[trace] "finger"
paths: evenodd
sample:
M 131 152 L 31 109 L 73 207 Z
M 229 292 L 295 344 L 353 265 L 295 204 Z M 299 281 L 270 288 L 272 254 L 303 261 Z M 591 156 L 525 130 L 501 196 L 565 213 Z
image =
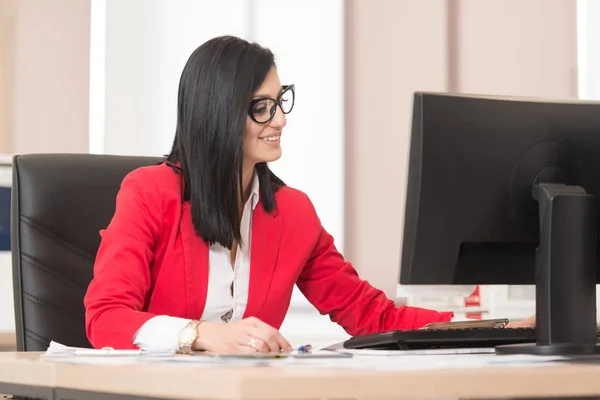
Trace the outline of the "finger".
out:
M 269 351 L 274 352 L 290 352 L 292 348 L 290 344 L 283 337 L 279 331 L 265 324 L 266 325 L 262 329 L 256 328 L 252 331 L 254 335 L 258 337 L 264 341 L 269 348 Z
M 257 335 L 248 334 L 242 336 L 238 344 L 252 349 L 256 352 L 264 352 L 262 353 L 270 352 L 270 349 L 266 342 Z
M 284 352 L 290 352 L 292 351 L 292 347 L 290 343 L 278 332 L 278 338 L 277 338 L 280 348 Z
M 292 349 L 291 345 L 283 336 L 279 331 L 273 328 L 273 339 L 277 342 L 277 346 L 280 351 L 286 352 L 290 352 Z
M 278 342 L 274 337 L 277 330 L 255 317 L 251 317 L 249 320 L 250 324 L 250 334 L 255 336 L 263 340 L 268 346 L 270 351 L 275 352 L 279 352 L 280 348 Z
M 277 347 L 277 351 L 290 352 L 292 348 L 291 344 L 287 341 L 279 331 L 271 326 L 259 320 L 264 327 L 265 331 L 272 335 L 270 340 L 274 341 L 273 345 Z
M 508 328 L 516 328 L 526 327 L 530 327 L 534 326 L 532 325 L 530 320 L 526 320 L 524 321 L 518 321 L 510 322 L 505 326 Z
M 290 352 L 292 348 L 289 342 L 280 334 L 278 330 L 258 319 L 254 317 L 250 317 L 249 320 L 250 325 L 258 329 L 263 334 L 258 336 L 265 341 L 269 346 L 272 351 L 280 352 L 278 351 Z
M 267 352 L 280 352 L 280 348 L 278 342 L 275 338 L 275 335 L 273 331 L 263 327 L 262 328 L 252 327 L 250 329 L 250 335 L 258 339 L 259 342 L 264 344 Z

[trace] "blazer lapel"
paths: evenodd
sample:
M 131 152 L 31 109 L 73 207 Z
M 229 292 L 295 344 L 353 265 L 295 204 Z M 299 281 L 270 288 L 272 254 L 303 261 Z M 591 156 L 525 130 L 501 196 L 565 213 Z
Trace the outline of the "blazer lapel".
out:
M 275 209 L 272 214 L 266 213 L 260 200 L 252 216 L 252 229 L 250 271 L 249 288 L 248 301 L 244 317 L 256 316 L 260 313 L 271 284 L 277 259 L 281 235 L 281 221 L 278 217 Z
M 195 232 L 192 221 L 190 205 L 186 202 L 183 206 L 182 217 L 180 223 L 180 230 L 182 239 L 185 263 L 186 297 L 186 317 L 192 319 L 200 319 L 205 308 L 207 294 L 209 274 L 208 263 L 209 259 L 208 252 L 208 246 Z

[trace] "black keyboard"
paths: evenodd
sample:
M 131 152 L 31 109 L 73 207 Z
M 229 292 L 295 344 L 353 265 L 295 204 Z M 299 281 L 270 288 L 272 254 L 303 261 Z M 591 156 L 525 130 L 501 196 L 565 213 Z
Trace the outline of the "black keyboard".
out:
M 532 343 L 536 342 L 536 328 L 467 328 L 465 329 L 450 329 L 395 331 L 352 337 L 343 343 L 343 348 L 351 349 L 409 350 L 449 348 L 483 348 L 509 344 Z

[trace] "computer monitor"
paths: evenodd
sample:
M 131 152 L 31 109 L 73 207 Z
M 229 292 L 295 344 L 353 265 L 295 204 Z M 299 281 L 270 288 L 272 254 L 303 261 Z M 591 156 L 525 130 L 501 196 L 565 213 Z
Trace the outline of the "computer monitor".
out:
M 600 205 L 600 102 L 548 101 L 539 99 L 424 93 L 418 92 L 414 97 L 401 264 L 399 282 L 404 285 L 493 284 L 536 284 L 537 346 L 498 348 L 499 352 L 526 352 L 540 354 L 568 354 L 600 352 L 596 342 L 596 283 L 600 275 L 597 211 Z

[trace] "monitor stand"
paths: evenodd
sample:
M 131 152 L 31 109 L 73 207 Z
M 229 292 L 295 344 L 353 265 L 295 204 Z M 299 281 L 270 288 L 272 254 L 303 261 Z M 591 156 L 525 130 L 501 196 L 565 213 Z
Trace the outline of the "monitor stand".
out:
M 495 354 L 523 354 L 568 356 L 575 355 L 600 354 L 600 347 L 597 343 L 596 304 L 597 255 L 598 251 L 597 218 L 595 198 L 580 187 L 561 184 L 540 184 L 534 186 L 532 194 L 539 207 L 540 241 L 536 254 L 536 343 L 498 346 Z

